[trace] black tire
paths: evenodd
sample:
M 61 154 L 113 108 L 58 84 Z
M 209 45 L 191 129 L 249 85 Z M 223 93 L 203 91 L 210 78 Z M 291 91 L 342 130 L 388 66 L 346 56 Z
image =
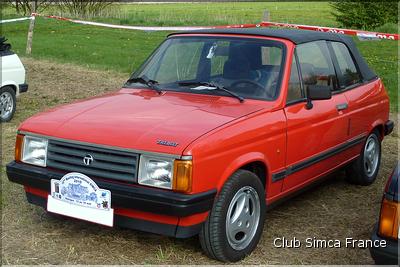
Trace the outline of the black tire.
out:
M 360 156 L 346 168 L 346 180 L 350 183 L 358 185 L 367 186 L 372 184 L 376 179 L 379 170 L 381 159 L 381 142 L 380 135 L 379 131 L 375 130 L 369 134 L 360 153 Z M 377 164 L 373 171 L 369 173 L 365 166 L 368 165 L 366 158 L 365 160 L 366 148 L 372 138 L 376 142 L 377 156 Z
M 12 100 L 11 106 L 12 106 L 10 111 L 6 116 L 2 116 L 2 113 L 0 113 L 0 121 L 3 122 L 7 122 L 11 120 L 15 112 L 16 108 L 16 95 L 14 90 L 10 86 L 6 86 L 0 89 L 0 102 L 2 96 L 6 96 L 6 95 L 11 97 L 11 102 Z M 0 109 L 4 108 L 3 107 L 3 105 L 1 102 L 0 104 Z
M 202 229 L 199 235 L 200 242 L 203 249 L 207 256 L 214 259 L 225 262 L 235 262 L 240 260 L 247 256 L 254 250 L 258 243 L 262 234 L 266 212 L 265 195 L 265 190 L 263 185 L 259 178 L 252 172 L 244 170 L 239 170 L 230 177 L 221 190 L 206 221 L 203 225 Z M 230 204 L 236 194 L 247 188 L 249 188 L 253 193 L 257 191 L 260 207 L 252 208 L 250 209 L 250 213 L 255 212 L 256 208 L 260 209 L 258 224 L 254 227 L 253 238 L 248 239 L 249 244 L 241 250 L 235 249 L 230 245 L 226 228 L 226 219 Z

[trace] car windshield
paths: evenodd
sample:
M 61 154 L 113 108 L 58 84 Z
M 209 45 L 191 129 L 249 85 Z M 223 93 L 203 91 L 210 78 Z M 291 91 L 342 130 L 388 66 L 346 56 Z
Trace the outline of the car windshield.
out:
M 181 36 L 167 39 L 132 76 L 125 87 L 133 87 L 143 85 L 136 82 L 142 78 L 156 82 L 159 89 L 170 91 L 179 91 L 208 94 L 216 94 L 246 98 L 270 100 L 275 99 L 278 93 L 282 73 L 284 56 L 284 47 L 283 43 L 271 40 L 251 38 L 191 36 L 189 37 Z

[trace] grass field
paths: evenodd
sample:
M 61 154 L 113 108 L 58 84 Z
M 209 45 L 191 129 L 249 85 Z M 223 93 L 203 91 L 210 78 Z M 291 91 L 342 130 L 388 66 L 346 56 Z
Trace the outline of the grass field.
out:
M 114 70 L 128 74 L 140 65 L 151 52 L 165 37 L 166 32 L 158 32 L 148 33 L 141 31 L 134 31 L 104 28 L 89 26 L 84 26 L 67 22 L 38 18 L 36 22 L 32 50 L 32 57 L 42 59 L 51 59 L 63 63 L 75 63 L 89 67 L 98 68 L 106 70 Z M 2 30 L 17 53 L 23 55 L 25 52 L 28 22 L 21 22 L 17 23 L 4 25 Z
M 64 63 L 74 63 L 97 69 L 113 70 L 128 74 L 138 67 L 153 50 L 166 36 L 168 32 L 149 32 L 112 29 L 74 24 L 67 22 L 48 19 L 38 18 L 35 27 L 32 58 L 49 59 Z M 283 3 L 212 3 L 132 5 L 115 5 L 109 10 L 105 11 L 104 17 L 91 19 L 98 21 L 130 25 L 216 25 L 236 23 L 255 23 L 260 21 L 264 10 L 270 10 L 272 20 L 276 21 L 327 26 L 337 26 L 331 13 L 330 5 L 323 2 L 301 3 L 303 2 Z M 361 42 L 356 40 L 359 48 L 371 66 L 383 80 L 389 93 L 391 100 L 392 111 L 396 111 L 398 107 L 398 62 L 397 43 L 392 41 L 377 41 Z M 0 34 L 7 36 L 15 51 L 24 56 L 28 21 L 2 25 Z M 3 18 L 18 17 L 13 10 L 7 8 L 3 10 Z M 48 10 L 47 13 L 63 15 L 57 10 Z
M 177 25 L 219 25 L 243 23 L 259 23 L 262 19 L 264 10 L 269 10 L 272 20 L 281 22 L 311 24 L 317 21 L 321 24 L 328 26 L 338 26 L 331 13 L 331 6 L 326 2 L 271 2 L 269 3 L 229 2 L 223 3 L 203 3 L 149 4 L 130 4 L 126 5 L 115 4 L 103 11 L 99 17 L 88 17 L 93 20 L 118 24 L 137 25 L 164 25 L 168 26 Z M 63 16 L 72 16 L 69 14 L 61 11 L 57 8 L 49 8 L 42 13 Z M 10 9 L 3 10 L 3 16 L 6 18 L 15 17 L 15 12 Z

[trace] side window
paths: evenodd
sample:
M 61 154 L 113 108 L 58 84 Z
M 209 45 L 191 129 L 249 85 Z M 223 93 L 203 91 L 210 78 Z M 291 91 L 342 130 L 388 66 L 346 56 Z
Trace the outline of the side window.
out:
M 332 91 L 337 89 L 337 78 L 327 45 L 326 41 L 315 41 L 317 42 L 312 42 L 298 45 L 296 48 L 303 81 L 306 88 L 310 85 L 320 85 L 329 86 Z
M 345 44 L 337 42 L 332 42 L 332 47 L 337 59 L 340 71 L 341 72 L 339 76 L 339 81 L 341 88 L 344 88 L 360 82 L 361 78 L 357 70 L 356 66 L 350 53 L 348 49 Z
M 304 97 L 302 93 L 300 79 L 298 72 L 297 64 L 295 58 L 296 57 L 293 57 L 291 69 L 290 80 L 289 79 L 287 98 L 287 102 L 290 102 L 301 99 Z

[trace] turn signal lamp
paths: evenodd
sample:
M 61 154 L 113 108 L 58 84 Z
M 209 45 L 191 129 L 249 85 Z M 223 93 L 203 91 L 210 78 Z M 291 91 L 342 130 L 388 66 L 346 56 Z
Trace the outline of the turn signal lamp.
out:
M 182 160 L 175 160 L 174 163 L 174 169 L 173 190 L 183 192 L 190 192 L 192 188 L 192 161 Z
M 22 158 L 22 151 L 24 136 L 20 134 L 18 134 L 16 138 L 15 149 L 15 161 L 20 162 Z
M 385 198 L 383 199 L 380 216 L 379 230 L 379 234 L 384 237 L 395 239 L 398 239 L 399 235 L 399 203 L 394 202 L 390 201 Z

